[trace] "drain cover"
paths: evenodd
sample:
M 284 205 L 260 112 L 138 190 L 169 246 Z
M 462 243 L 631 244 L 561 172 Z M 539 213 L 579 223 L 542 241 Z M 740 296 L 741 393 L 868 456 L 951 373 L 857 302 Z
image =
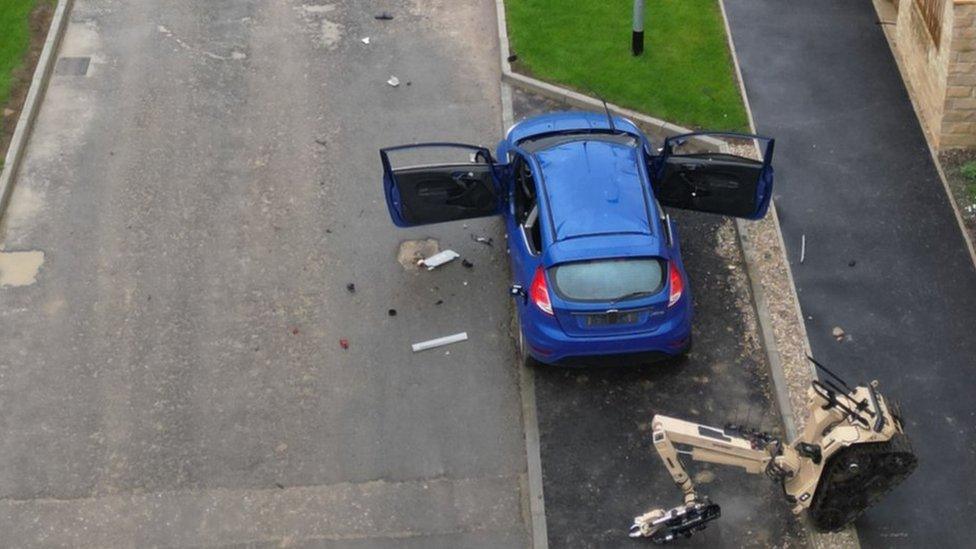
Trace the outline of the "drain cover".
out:
M 91 57 L 61 57 L 58 61 L 55 70 L 56 75 L 71 76 L 86 76 L 90 62 Z

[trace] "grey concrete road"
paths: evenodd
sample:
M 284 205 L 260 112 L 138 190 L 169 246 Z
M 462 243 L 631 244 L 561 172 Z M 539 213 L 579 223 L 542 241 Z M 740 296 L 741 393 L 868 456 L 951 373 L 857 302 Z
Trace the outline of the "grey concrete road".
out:
M 534 368 L 548 532 L 551 547 L 596 547 L 647 546 L 647 540 L 631 540 L 626 536 L 633 517 L 656 507 L 669 508 L 680 503 L 682 495 L 658 457 L 651 440 L 651 420 L 656 412 L 720 427 L 731 422 L 783 436 L 780 416 L 773 399 L 768 365 L 759 341 L 758 326 L 733 221 L 720 217 L 673 210 L 694 302 L 693 350 L 685 360 L 638 367 L 622 363 L 619 367 L 575 369 L 542 367 Z M 737 469 L 685 461 L 700 491 L 722 507 L 722 517 L 683 545 L 702 547 L 800 547 L 806 543 L 779 487 L 764 476 L 749 475 Z M 523 116 L 559 107 L 528 93 L 515 93 L 516 116 Z
M 928 150 L 924 137 L 870 1 L 825 0 L 786 2 L 771 0 L 727 0 L 730 23 L 758 131 L 777 136 L 777 206 L 813 353 L 828 365 L 856 382 L 878 378 L 886 395 L 900 401 L 920 462 L 914 475 L 856 523 L 863 547 L 971 547 L 976 486 L 976 411 L 973 406 L 976 309 L 976 271 Z M 803 265 L 798 263 L 802 235 L 806 235 L 806 256 Z M 848 335 L 838 342 L 830 332 L 837 325 Z
M 59 62 L 2 228 L 0 315 L 0 531 L 4 546 L 61 545 L 105 546 L 295 544 L 335 547 L 524 547 L 527 543 L 520 486 L 525 465 L 516 374 L 508 334 L 507 269 L 503 251 L 470 241 L 468 230 L 500 235 L 494 221 L 400 232 L 390 224 L 382 198 L 377 147 L 433 138 L 491 144 L 501 135 L 493 2 L 236 0 L 148 2 L 77 0 L 60 56 L 86 59 Z M 475 262 L 471 271 L 455 263 L 431 273 L 404 269 L 396 260 L 401 239 L 435 237 Z M 472 339 L 447 349 L 412 355 L 409 343 L 464 330 Z M 392 22 L 373 19 L 382 10 L 394 14 Z M 384 83 L 392 74 L 403 83 L 395 89 Z

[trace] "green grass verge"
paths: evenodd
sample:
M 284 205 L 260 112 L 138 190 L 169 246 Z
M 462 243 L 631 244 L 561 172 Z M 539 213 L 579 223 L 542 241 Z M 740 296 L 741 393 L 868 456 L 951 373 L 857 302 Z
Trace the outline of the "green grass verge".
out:
M 976 161 L 971 161 L 964 164 L 960 167 L 960 172 L 964 179 L 965 191 L 968 198 L 972 203 L 976 203 Z
M 29 33 L 28 16 L 38 0 L 0 0 L 0 105 L 4 105 L 9 97 L 12 72 L 20 66 L 27 51 L 30 37 Z
M 600 95 L 607 101 L 682 125 L 698 128 L 741 131 L 748 130 L 747 117 L 735 77 L 718 0 L 653 0 L 646 2 L 645 53 L 635 58 L 630 51 L 633 0 L 505 0 L 511 49 L 517 55 L 516 70 L 547 81 L 561 84 L 590 95 Z

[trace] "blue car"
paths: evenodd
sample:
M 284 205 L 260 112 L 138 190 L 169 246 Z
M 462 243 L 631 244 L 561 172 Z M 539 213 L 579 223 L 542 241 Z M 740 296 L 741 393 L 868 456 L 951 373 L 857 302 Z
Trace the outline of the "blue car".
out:
M 394 225 L 405 227 L 498 215 L 505 219 L 513 282 L 510 293 L 516 297 L 518 349 L 526 363 L 577 365 L 645 363 L 686 353 L 691 345 L 692 302 L 674 225 L 663 206 L 754 219 L 762 218 L 768 209 L 773 185 L 773 139 L 743 134 L 690 134 L 668 138 L 661 149 L 654 149 L 648 139 L 630 120 L 593 113 L 568 112 L 542 115 L 516 123 L 498 145 L 494 157 L 487 148 L 453 143 L 427 143 L 381 149 L 385 196 Z M 738 147 L 715 146 L 723 141 L 737 143 Z M 745 150 L 744 156 L 723 151 Z M 747 156 L 756 149 L 759 160 Z

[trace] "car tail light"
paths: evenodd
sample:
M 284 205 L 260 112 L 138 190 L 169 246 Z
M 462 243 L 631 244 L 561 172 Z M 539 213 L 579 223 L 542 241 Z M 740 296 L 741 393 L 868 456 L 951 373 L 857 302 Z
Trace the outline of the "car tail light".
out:
M 539 267 L 536 271 L 533 280 L 531 284 L 529 293 L 531 301 L 541 310 L 547 314 L 553 315 L 553 312 L 543 268 Z
M 670 288 L 668 307 L 671 307 L 677 303 L 683 294 L 683 280 L 675 262 L 670 262 L 669 276 Z

